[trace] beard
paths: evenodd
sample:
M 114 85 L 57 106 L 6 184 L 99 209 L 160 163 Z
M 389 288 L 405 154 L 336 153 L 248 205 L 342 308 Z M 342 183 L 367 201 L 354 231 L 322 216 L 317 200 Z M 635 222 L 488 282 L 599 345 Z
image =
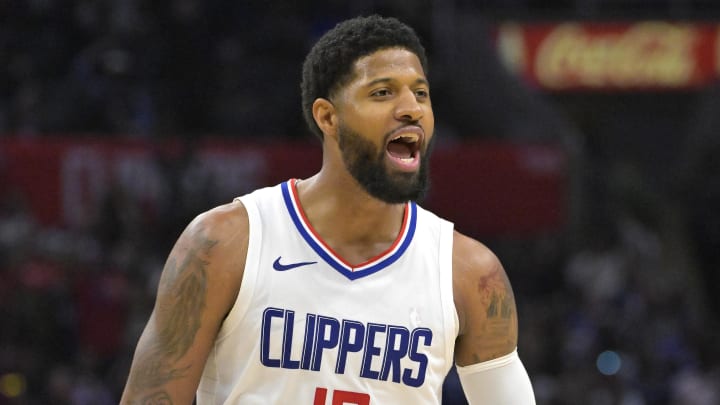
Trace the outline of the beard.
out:
M 392 204 L 404 203 L 408 201 L 419 201 L 426 195 L 429 183 L 428 168 L 429 157 L 435 137 L 432 137 L 425 150 L 421 150 L 422 154 L 418 171 L 410 173 L 391 170 L 386 162 L 386 150 L 377 148 L 371 141 L 364 138 L 357 132 L 341 124 L 338 131 L 339 145 L 343 160 L 349 172 L 358 183 L 372 196 L 384 202 Z

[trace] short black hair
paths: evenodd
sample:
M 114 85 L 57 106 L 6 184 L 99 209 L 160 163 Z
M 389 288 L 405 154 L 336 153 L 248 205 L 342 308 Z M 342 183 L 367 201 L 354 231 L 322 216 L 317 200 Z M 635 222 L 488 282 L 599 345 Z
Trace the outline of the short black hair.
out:
M 423 68 L 427 75 L 427 60 L 425 51 L 415 31 L 409 26 L 395 18 L 372 15 L 364 17 L 357 17 L 341 22 L 322 36 L 311 49 L 303 63 L 301 89 L 303 115 L 311 131 L 322 139 L 323 133 L 314 121 L 312 110 L 313 102 L 318 98 L 329 98 L 343 85 L 352 79 L 353 65 L 359 59 L 382 49 L 398 47 L 407 49 L 418 57 Z

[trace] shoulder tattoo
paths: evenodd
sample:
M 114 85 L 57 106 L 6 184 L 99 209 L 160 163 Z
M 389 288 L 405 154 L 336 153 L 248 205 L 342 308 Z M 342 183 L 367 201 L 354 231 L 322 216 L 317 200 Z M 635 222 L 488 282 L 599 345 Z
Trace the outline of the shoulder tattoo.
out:
M 163 293 L 163 300 L 158 301 L 155 326 L 160 329 L 156 331 L 157 338 L 138 363 L 141 367 L 137 371 L 134 377 L 134 386 L 137 391 L 159 387 L 168 382 L 185 376 L 191 364 L 178 364 L 179 360 L 184 356 L 192 345 L 200 328 L 202 314 L 206 304 L 207 294 L 207 270 L 209 253 L 218 242 L 207 239 L 199 233 L 194 236 L 194 244 L 183 253 L 177 253 L 169 258 L 164 269 L 159 288 Z M 141 404 L 172 404 L 171 399 L 163 391 L 144 398 Z
M 513 347 L 517 328 L 517 324 L 515 302 L 509 281 L 500 267 L 480 278 L 477 284 L 477 293 L 480 297 L 480 301 L 485 317 L 476 333 L 476 337 L 484 355 L 476 357 L 478 362 L 488 358 L 492 358 L 505 353 L 509 347 Z

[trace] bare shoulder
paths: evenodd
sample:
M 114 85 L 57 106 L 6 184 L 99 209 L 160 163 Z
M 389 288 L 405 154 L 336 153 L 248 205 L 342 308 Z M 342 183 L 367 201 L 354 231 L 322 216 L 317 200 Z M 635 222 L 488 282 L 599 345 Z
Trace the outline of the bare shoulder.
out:
M 233 202 L 212 209 L 199 215 L 191 221 L 182 233 L 168 256 L 159 283 L 153 317 L 168 328 L 167 332 L 172 335 L 194 337 L 206 346 L 214 338 L 227 314 L 236 300 L 243 274 L 247 249 L 248 227 L 247 212 L 240 202 Z M 174 319 L 183 319 L 183 323 L 177 324 Z
M 460 323 L 460 331 L 456 346 L 456 362 L 460 365 L 467 365 L 489 360 L 512 352 L 517 345 L 517 315 L 512 288 L 506 273 L 498 257 L 483 243 L 455 231 L 453 247 L 453 281 L 454 297 Z
M 239 283 L 242 277 L 248 242 L 248 230 L 249 226 L 247 211 L 241 202 L 236 200 L 230 203 L 219 206 L 200 214 L 191 221 L 178 239 L 168 259 L 168 264 L 180 260 L 188 264 L 193 262 L 204 263 L 203 268 L 211 270 L 214 281 L 213 285 L 232 287 L 233 290 L 239 289 Z M 166 266 L 165 271 L 171 270 L 177 266 Z
M 238 257 L 244 257 L 247 248 L 248 228 L 249 228 L 247 211 L 240 201 L 233 202 L 219 206 L 200 214 L 191 221 L 181 235 L 172 253 L 177 253 L 176 250 L 193 249 L 200 252 L 207 252 L 217 259 L 227 259 L 232 260 Z
M 189 232 L 199 231 L 208 236 L 218 239 L 234 238 L 240 236 L 247 236 L 248 226 L 248 216 L 246 208 L 238 199 L 233 202 L 221 205 L 204 212 L 200 214 L 192 220 L 188 226 Z
M 484 244 L 459 232 L 455 231 L 453 242 L 453 257 L 454 275 L 462 277 L 474 277 L 487 275 L 498 271 L 500 264 L 499 260 L 495 254 Z

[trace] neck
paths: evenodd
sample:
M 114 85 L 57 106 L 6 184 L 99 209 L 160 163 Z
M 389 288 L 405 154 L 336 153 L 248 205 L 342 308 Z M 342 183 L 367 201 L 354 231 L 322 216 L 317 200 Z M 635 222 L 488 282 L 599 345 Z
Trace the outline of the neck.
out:
M 371 196 L 345 171 L 321 170 L 318 174 L 306 180 L 299 181 L 297 186 L 299 201 L 309 221 L 320 236 L 328 243 L 337 245 L 358 244 L 376 244 L 393 243 L 401 229 L 406 204 L 390 204 L 379 200 Z

